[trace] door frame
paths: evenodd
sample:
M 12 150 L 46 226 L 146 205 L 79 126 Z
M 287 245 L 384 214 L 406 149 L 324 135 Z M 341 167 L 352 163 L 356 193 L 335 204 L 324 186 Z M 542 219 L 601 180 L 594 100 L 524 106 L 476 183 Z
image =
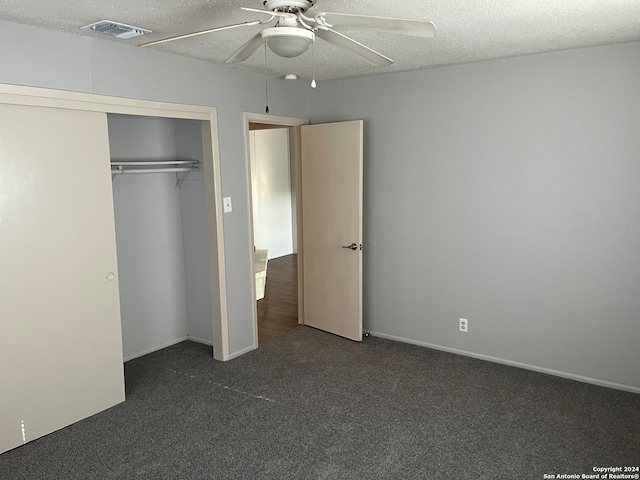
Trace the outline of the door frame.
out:
M 226 280 L 223 228 L 223 215 L 217 113 L 217 108 L 155 101 L 151 101 L 34 87 L 0 84 L 0 104 L 31 106 L 131 115 L 200 120 L 202 127 L 203 154 L 206 208 L 208 220 L 208 233 L 211 291 L 212 298 L 220 301 L 212 301 L 213 355 L 216 360 L 226 361 L 230 359 L 229 350 Z
M 303 269 L 302 224 L 303 220 L 302 215 L 301 166 L 301 126 L 309 124 L 309 120 L 301 118 L 278 116 L 248 112 L 243 112 L 245 150 L 246 185 L 248 208 L 249 213 L 248 217 L 250 240 L 250 247 L 248 252 L 250 259 L 251 273 L 252 310 L 253 328 L 253 348 L 258 348 L 258 331 L 257 306 L 255 280 L 255 272 L 254 245 L 252 176 L 250 146 L 250 123 L 259 123 L 284 128 L 293 127 L 293 137 L 290 142 L 293 146 L 290 153 L 291 159 L 294 163 L 296 180 L 296 230 L 297 243 L 298 311 L 298 324 L 304 324 L 304 296 Z

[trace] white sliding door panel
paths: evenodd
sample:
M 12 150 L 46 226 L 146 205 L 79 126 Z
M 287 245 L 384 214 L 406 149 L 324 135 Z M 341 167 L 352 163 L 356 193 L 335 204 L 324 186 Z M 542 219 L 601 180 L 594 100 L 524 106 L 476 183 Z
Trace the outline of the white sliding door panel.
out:
M 26 106 L 0 105 L 0 386 L 0 453 L 66 426 L 124 401 L 124 384 L 115 238 L 106 113 L 100 113 Z

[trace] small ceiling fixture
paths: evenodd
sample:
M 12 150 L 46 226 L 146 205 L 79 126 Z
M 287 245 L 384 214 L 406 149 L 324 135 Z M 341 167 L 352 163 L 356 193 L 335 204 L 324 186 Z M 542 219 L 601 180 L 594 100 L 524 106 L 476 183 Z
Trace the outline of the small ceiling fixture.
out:
M 292 73 L 287 73 L 289 74 L 286 74 L 282 77 L 286 80 L 295 81 L 298 79 L 297 75 Z
M 124 24 L 117 22 L 106 20 L 102 20 L 80 28 L 85 29 L 89 29 L 105 35 L 123 39 L 131 38 L 143 35 L 146 33 L 151 33 L 151 30 Z

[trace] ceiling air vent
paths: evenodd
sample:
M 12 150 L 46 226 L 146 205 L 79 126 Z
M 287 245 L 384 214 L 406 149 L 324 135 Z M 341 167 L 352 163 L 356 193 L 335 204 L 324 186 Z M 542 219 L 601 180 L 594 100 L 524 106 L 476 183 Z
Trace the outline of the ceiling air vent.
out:
M 131 38 L 152 32 L 150 30 L 107 20 L 96 22 L 81 28 L 88 29 L 110 36 L 123 39 Z

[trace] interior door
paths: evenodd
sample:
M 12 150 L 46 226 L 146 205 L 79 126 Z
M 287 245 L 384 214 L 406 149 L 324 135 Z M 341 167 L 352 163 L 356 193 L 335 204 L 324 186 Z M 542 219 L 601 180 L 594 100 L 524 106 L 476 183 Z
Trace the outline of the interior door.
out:
M 47 434 L 124 401 L 124 383 L 115 237 L 106 114 L 30 106 L 0 105 L 0 390 L 0 453 Z
M 363 120 L 305 126 L 301 127 L 302 228 L 304 300 L 304 324 L 357 341 L 362 340 L 362 252 L 363 180 Z

